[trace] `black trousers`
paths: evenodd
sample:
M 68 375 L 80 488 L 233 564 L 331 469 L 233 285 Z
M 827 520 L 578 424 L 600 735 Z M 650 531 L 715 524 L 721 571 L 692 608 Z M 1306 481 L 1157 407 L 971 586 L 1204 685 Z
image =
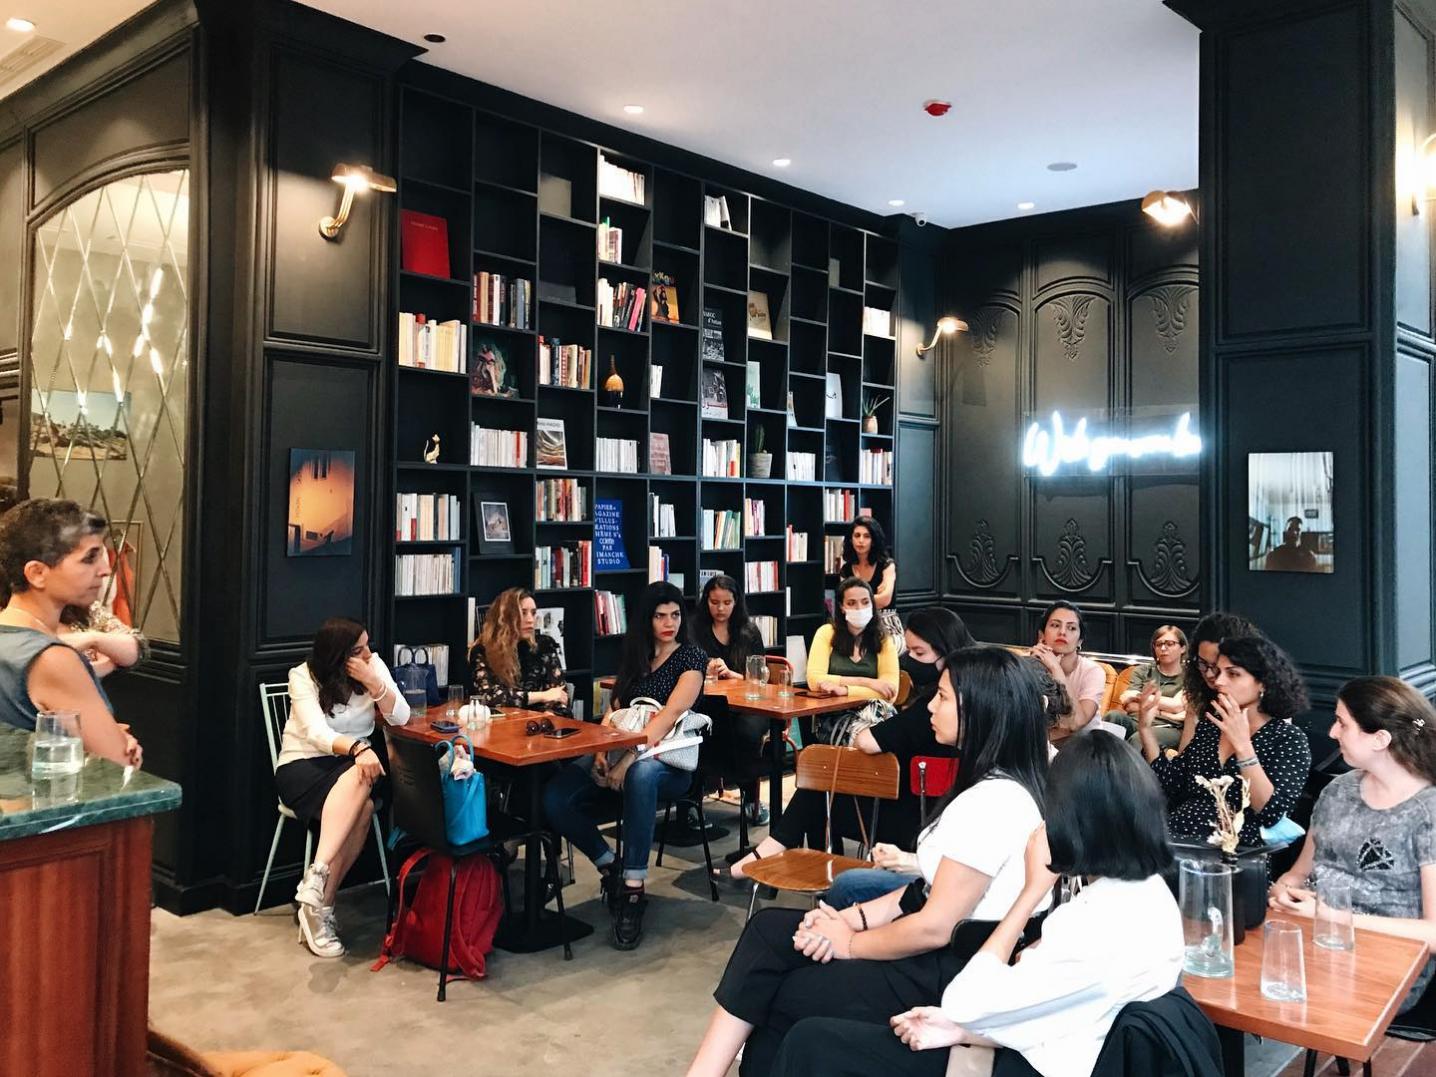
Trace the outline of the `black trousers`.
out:
M 776 1077 L 870 1077 L 876 1073 L 890 1077 L 944 1077 L 949 1057 L 949 1048 L 914 1051 L 903 1044 L 891 1029 L 870 1023 L 830 1018 L 806 1018 L 795 1025 L 784 1038 L 771 1072 Z M 995 1053 L 993 1077 L 1041 1077 L 1019 1053 L 1003 1048 Z
M 943 990 L 995 927 L 994 923 L 970 934 L 971 943 L 892 961 L 834 960 L 826 964 L 815 963 L 793 948 L 793 935 L 803 916 L 802 910 L 773 908 L 760 911 L 748 922 L 715 993 L 715 999 L 725 1011 L 755 1026 L 745 1046 L 740 1077 L 767 1077 L 785 1034 L 804 1017 L 836 1017 L 887 1028 L 890 1017 L 917 1005 L 939 1005 Z

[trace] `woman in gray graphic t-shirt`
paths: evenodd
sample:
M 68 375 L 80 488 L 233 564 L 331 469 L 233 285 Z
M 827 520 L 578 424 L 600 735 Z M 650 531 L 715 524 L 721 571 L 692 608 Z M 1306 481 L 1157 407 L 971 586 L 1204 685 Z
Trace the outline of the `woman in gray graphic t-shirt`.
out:
M 1271 907 L 1306 918 L 1315 915 L 1315 897 L 1308 880 L 1336 877 L 1352 883 L 1356 926 L 1436 943 L 1436 760 L 1436 709 L 1409 684 L 1392 677 L 1361 677 L 1348 682 L 1340 690 L 1331 737 L 1337 741 L 1344 759 L 1355 769 L 1333 780 L 1318 799 L 1305 845 L 1294 867 L 1272 884 Z M 1430 982 L 1436 961 L 1428 963 L 1402 1005 L 1402 1012 L 1414 1005 Z

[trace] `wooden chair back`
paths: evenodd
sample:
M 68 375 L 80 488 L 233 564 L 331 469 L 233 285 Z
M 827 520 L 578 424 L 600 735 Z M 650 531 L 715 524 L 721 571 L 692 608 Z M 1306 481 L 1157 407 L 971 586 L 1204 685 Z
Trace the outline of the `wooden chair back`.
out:
M 1108 663 L 1099 661 L 1096 664 L 1103 669 L 1105 677 L 1105 691 L 1095 716 L 1100 719 L 1113 707 L 1115 698 L 1114 689 L 1117 678 L 1117 673 L 1115 667 Z
M 899 674 L 899 684 L 898 693 L 895 699 L 895 705 L 899 708 L 905 707 L 912 694 L 912 679 L 907 670 L 901 670 Z
M 1009 645 L 1005 644 L 1001 646 L 1011 652 L 1020 656 L 1028 656 L 1031 652 L 1031 647 L 1022 645 Z
M 891 753 L 868 755 L 856 749 L 817 744 L 804 748 L 797 756 L 797 788 L 822 792 L 894 800 L 899 796 L 901 779 L 900 765 L 897 756 Z

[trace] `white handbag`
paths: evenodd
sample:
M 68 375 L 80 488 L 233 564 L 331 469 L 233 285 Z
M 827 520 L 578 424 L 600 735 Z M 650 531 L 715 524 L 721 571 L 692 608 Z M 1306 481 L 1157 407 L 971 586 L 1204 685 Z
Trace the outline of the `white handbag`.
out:
M 689 710 L 684 713 L 660 742 L 652 748 L 618 749 L 608 753 L 606 774 L 601 777 L 596 769 L 593 777 L 596 783 L 615 789 L 620 788 L 629 764 L 642 758 L 655 757 L 676 769 L 691 772 L 697 768 L 703 736 L 711 730 L 712 719 L 708 716 Z M 613 727 L 628 732 L 640 732 L 663 706 L 651 697 L 637 697 L 627 707 L 615 709 L 605 721 Z

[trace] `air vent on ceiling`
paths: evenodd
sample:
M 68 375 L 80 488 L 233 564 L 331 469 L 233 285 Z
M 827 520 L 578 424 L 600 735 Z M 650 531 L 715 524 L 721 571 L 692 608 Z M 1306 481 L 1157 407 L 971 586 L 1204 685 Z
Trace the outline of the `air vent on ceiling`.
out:
M 57 40 L 39 36 L 33 36 L 9 52 L 0 57 L 0 84 L 7 83 L 19 77 L 64 47 L 63 43 Z

